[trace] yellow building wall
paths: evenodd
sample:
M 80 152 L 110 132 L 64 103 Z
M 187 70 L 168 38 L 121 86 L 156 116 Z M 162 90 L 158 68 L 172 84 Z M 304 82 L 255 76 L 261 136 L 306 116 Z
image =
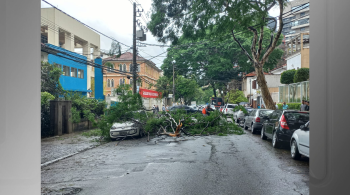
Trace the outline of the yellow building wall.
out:
M 309 48 L 305 48 L 301 50 L 301 68 L 309 68 Z

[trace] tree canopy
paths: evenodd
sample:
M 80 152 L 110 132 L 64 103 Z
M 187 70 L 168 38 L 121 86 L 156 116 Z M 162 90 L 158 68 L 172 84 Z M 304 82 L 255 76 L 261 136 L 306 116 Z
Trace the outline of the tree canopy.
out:
M 255 70 L 258 83 L 261 88 L 263 100 L 269 109 L 276 109 L 268 89 L 263 71 L 268 66 L 269 58 L 273 56 L 272 54 L 280 40 L 280 37 L 283 26 L 282 16 L 284 7 L 287 0 L 268 0 L 262 1 L 240 0 L 219 0 L 215 1 L 199 0 L 153 0 L 151 20 L 147 25 L 153 35 L 157 37 L 159 41 L 165 43 L 169 41 L 174 45 L 183 45 L 181 42 L 181 37 L 185 37 L 193 42 L 204 39 L 208 42 L 223 41 L 228 37 L 232 37 L 235 42 L 239 47 L 242 53 L 244 53 Z M 279 7 L 279 14 L 278 19 L 269 16 L 269 10 L 276 5 Z M 240 40 L 240 36 L 247 38 L 254 37 L 249 41 L 250 51 L 244 46 L 245 40 Z M 268 37 L 267 45 L 264 45 L 264 37 Z M 231 57 L 236 53 L 230 53 Z M 266 33 L 271 35 L 264 36 Z M 279 29 L 276 31 L 277 25 Z M 272 26 L 267 24 L 272 23 Z M 269 28 L 264 27 L 269 25 Z M 206 54 L 210 55 L 208 51 Z

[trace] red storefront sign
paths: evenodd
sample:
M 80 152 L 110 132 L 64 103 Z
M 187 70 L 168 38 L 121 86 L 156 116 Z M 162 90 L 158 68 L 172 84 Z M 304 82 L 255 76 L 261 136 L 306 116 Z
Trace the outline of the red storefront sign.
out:
M 163 93 L 151 90 L 143 89 L 141 89 L 140 87 L 139 92 L 141 96 L 141 97 L 148 98 L 157 98 L 161 97 L 161 94 Z

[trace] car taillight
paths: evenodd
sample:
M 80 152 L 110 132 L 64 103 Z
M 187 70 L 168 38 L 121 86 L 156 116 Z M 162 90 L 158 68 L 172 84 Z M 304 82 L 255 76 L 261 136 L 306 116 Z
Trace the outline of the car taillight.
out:
M 227 113 L 227 108 L 226 111 Z
M 288 127 L 286 119 L 284 115 L 282 115 L 281 119 L 280 124 L 283 129 L 288 129 L 289 131 L 289 127 Z
M 260 122 L 260 118 L 258 116 L 256 119 L 256 122 Z

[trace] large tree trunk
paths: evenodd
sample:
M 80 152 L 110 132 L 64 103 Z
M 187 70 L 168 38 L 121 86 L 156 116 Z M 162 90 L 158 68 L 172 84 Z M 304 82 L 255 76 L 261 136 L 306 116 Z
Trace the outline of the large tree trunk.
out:
M 258 75 L 257 78 L 258 85 L 261 90 L 261 94 L 264 102 L 267 109 L 275 110 L 276 108 L 274 104 L 273 100 L 269 92 L 269 91 L 265 77 L 263 70 L 262 65 L 255 65 L 255 71 L 257 74 Z

